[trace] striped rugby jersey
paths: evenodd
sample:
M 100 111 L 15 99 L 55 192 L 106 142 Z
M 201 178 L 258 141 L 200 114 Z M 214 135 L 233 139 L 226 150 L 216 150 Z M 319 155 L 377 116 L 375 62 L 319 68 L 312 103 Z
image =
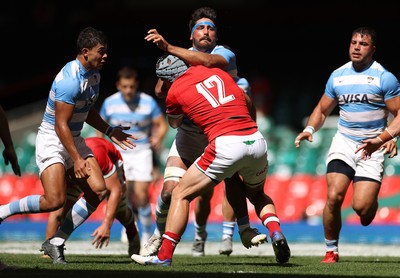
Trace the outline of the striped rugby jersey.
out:
M 380 134 L 387 125 L 387 119 L 389 114 L 384 101 L 400 95 L 400 84 L 396 77 L 375 60 L 370 66 L 361 72 L 356 72 L 352 66 L 352 62 L 348 62 L 339 68 L 333 71 L 326 84 L 325 93 L 328 97 L 338 101 L 339 109 L 338 131 L 345 136 L 353 140 L 358 142 L 365 139 L 375 137 Z
M 163 113 L 155 99 L 151 96 L 143 92 L 137 91 L 133 99 L 129 103 L 124 99 L 121 92 L 116 92 L 105 99 L 99 112 L 103 119 L 113 126 L 128 126 L 131 128 L 125 132 L 133 135 L 138 138 L 135 142 L 136 146 L 135 149 L 142 148 L 150 148 L 150 143 L 149 138 L 151 134 L 154 119 L 158 118 Z M 129 150 L 124 150 L 118 147 L 118 148 L 122 153 L 131 151 Z
M 41 126 L 42 129 L 47 130 L 54 130 L 55 122 L 55 102 L 58 101 L 74 105 L 73 115 L 69 123 L 69 127 L 73 136 L 79 136 L 87 117 L 88 113 L 94 104 L 98 97 L 99 93 L 100 74 L 98 70 L 87 71 L 81 63 L 77 59 L 67 63 L 56 76 L 52 84 L 47 103 L 46 108 Z

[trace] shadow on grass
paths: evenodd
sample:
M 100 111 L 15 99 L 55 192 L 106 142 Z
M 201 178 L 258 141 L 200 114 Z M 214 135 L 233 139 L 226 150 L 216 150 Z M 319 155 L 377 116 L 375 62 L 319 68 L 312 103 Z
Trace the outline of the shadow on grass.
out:
M 30 269 L 18 269 L 10 267 L 0 271 L 0 277 L 26 277 L 33 278 L 37 277 L 70 278 L 120 278 L 135 277 L 139 278 L 143 277 L 147 278 L 156 277 L 168 277 L 191 278 L 223 278 L 227 277 L 232 278 L 238 278 L 242 277 L 249 278 L 267 277 L 282 278 L 291 278 L 295 277 L 299 278 L 326 277 L 333 278 L 337 277 L 344 278 L 354 278 L 354 276 L 336 276 L 327 274 L 326 276 L 305 274 L 306 275 L 298 274 L 279 274 L 273 273 L 269 274 L 263 273 L 242 273 L 238 272 L 232 273 L 211 273 L 207 272 L 201 273 L 189 272 L 167 271 L 140 271 L 134 270 L 130 271 L 106 270 L 108 271 L 66 270 L 46 270 L 40 269 L 36 270 Z

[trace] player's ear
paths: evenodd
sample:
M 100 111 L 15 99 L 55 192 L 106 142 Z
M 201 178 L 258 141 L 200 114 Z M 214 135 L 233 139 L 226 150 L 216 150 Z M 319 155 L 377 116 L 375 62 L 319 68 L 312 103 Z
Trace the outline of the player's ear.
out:
M 83 48 L 82 50 L 82 54 L 85 60 L 87 61 L 88 57 L 88 55 L 89 49 L 87 48 Z

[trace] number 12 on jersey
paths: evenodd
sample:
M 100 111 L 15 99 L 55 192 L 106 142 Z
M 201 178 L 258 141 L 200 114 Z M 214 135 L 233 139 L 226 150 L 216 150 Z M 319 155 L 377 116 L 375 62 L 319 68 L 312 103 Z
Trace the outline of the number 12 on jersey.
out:
M 196 84 L 197 91 L 205 97 L 212 106 L 214 108 L 215 108 L 226 103 L 231 101 L 235 99 L 234 95 L 228 95 L 227 97 L 226 93 L 224 83 L 222 79 L 216 75 L 213 75 L 205 80 L 201 83 Z M 209 89 L 214 88 L 215 85 L 217 87 L 218 99 L 215 97 Z

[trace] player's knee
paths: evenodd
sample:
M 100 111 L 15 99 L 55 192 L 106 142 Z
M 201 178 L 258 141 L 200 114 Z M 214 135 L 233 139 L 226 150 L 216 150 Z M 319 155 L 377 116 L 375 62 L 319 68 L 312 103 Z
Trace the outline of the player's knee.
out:
M 58 213 L 57 214 L 55 218 L 56 222 L 60 224 L 61 224 L 61 223 L 63 219 L 61 211 Z
M 328 197 L 326 201 L 326 208 L 332 211 L 340 210 L 343 202 L 344 201 L 340 198 L 333 197 L 331 196 L 332 197 Z
M 52 198 L 48 198 L 44 197 L 45 201 L 43 205 L 43 210 L 46 211 L 55 211 L 63 207 L 65 200 L 64 198 L 58 198 L 60 199 Z
M 253 203 L 257 197 L 264 195 L 264 191 L 263 187 L 252 187 L 246 186 L 245 189 L 245 193 L 247 198 Z
M 363 226 L 367 226 L 374 220 L 377 210 L 375 209 L 376 210 L 371 210 L 366 213 L 361 214 L 360 217 L 360 222 Z
M 172 190 L 162 190 L 161 194 L 161 198 L 164 203 L 169 204 L 171 203 Z
M 174 180 L 168 180 L 164 182 L 163 188 L 161 192 L 161 197 L 163 202 L 166 203 L 170 203 L 171 201 L 171 197 L 173 189 L 180 183 Z
M 375 215 L 376 212 L 378 207 L 377 202 L 375 202 L 371 205 L 364 202 L 353 202 L 352 208 L 356 213 L 357 215 L 361 217 L 361 218 L 366 217 L 368 218 L 371 215 Z
M 338 192 L 334 190 L 329 190 L 331 191 L 328 191 L 327 199 L 327 203 L 328 207 L 330 207 L 334 208 L 339 206 L 339 208 L 342 204 L 344 200 L 345 196 L 346 193 Z
M 106 198 L 107 194 L 107 190 L 105 189 L 103 190 L 97 191 L 96 193 L 100 202 Z

